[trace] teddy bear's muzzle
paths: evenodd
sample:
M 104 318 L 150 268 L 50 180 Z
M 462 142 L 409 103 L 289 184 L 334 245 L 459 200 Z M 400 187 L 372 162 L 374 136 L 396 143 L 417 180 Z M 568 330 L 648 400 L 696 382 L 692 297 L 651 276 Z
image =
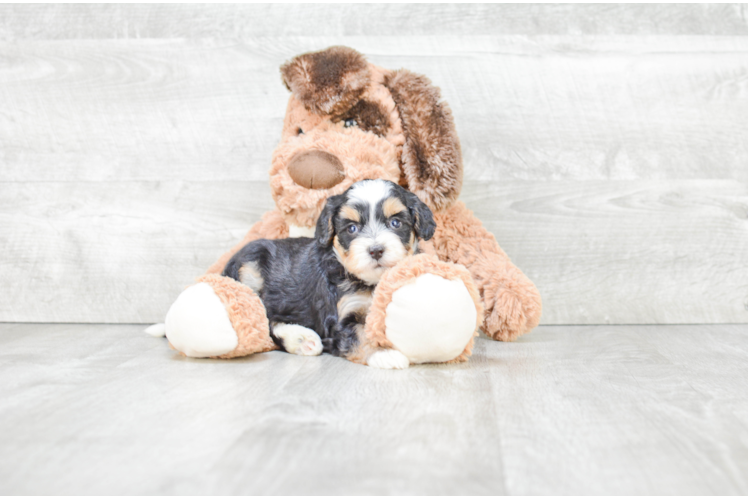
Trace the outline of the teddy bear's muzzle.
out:
M 328 189 L 338 184 L 345 179 L 344 168 L 340 160 L 334 155 L 324 151 L 318 150 L 310 150 L 301 152 L 293 156 L 288 166 L 288 172 L 292 180 L 297 184 L 305 188 L 319 190 Z

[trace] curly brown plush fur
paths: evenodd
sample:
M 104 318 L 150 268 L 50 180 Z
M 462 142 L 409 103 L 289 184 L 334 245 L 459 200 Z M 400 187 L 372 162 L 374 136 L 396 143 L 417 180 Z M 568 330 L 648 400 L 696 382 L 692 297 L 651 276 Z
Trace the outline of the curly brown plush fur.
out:
M 439 89 L 433 86 L 428 78 L 413 73 L 407 70 L 399 70 L 392 73 L 385 79 L 384 84 L 390 91 L 399 110 L 406 139 L 401 156 L 401 166 L 406 185 L 434 210 L 446 209 L 456 200 L 462 187 L 463 171 L 460 145 L 450 109 L 446 103 L 441 100 Z
M 402 262 L 386 272 L 377 286 L 370 311 L 366 319 L 365 338 L 358 348 L 348 359 L 354 362 L 364 364 L 369 354 L 380 348 L 393 348 L 392 344 L 386 336 L 385 322 L 387 305 L 392 301 L 393 293 L 403 286 L 422 275 L 428 273 L 450 280 L 461 279 L 466 285 L 469 293 L 477 305 L 477 322 L 475 329 L 474 337 L 478 335 L 478 329 L 481 325 L 483 311 L 477 287 L 473 283 L 467 269 L 462 266 L 452 266 L 445 262 L 438 260 L 434 255 L 420 254 Z M 471 338 L 461 354 L 449 362 L 461 362 L 466 361 L 472 352 L 475 338 Z
M 439 258 L 441 265 L 430 268 L 434 272 L 451 276 L 449 267 L 464 266 L 468 271 L 455 274 L 471 292 L 480 294 L 481 325 L 488 335 L 497 340 L 512 340 L 534 328 L 539 322 L 542 305 L 537 289 L 500 248 L 494 237 L 458 198 L 462 184 L 463 168 L 459 141 L 450 109 L 441 99 L 439 90 L 425 77 L 406 70 L 391 71 L 366 62 L 361 54 L 346 47 L 333 47 L 326 50 L 297 56 L 281 67 L 284 83 L 291 91 L 280 143 L 274 152 L 270 172 L 271 191 L 277 207 L 251 228 L 247 236 L 210 268 L 209 273 L 219 273 L 235 251 L 254 239 L 288 237 L 290 226 L 313 227 L 328 197 L 342 193 L 353 183 L 366 178 L 382 178 L 397 182 L 417 194 L 433 211 L 438 226 L 434 238 L 420 247 L 425 253 Z M 381 294 L 373 310 L 372 325 L 367 324 L 367 337 L 377 346 L 387 346 L 384 318 L 387 303 L 399 281 Z M 266 336 L 264 329 L 256 329 L 252 335 L 246 319 L 259 317 L 256 306 L 244 313 L 232 305 L 228 313 L 245 338 Z M 210 282 L 227 305 L 243 294 L 231 284 Z M 268 348 L 267 338 L 254 343 L 247 340 L 240 342 L 244 347 L 225 356 L 230 357 Z M 420 271 L 423 259 L 403 266 L 404 279 Z M 471 352 L 469 346 L 459 359 L 463 359 Z M 307 155 L 302 162 L 299 155 Z
M 310 111 L 322 115 L 336 114 L 350 108 L 359 98 L 369 83 L 370 77 L 368 65 L 363 56 L 354 50 L 346 47 L 332 47 L 324 51 L 309 53 L 298 56 L 282 66 L 281 71 L 284 83 Z
M 434 214 L 437 225 L 436 233 L 428 244 L 432 245 L 438 257 L 442 260 L 464 265 L 469 268 L 486 307 L 485 318 L 482 326 L 485 333 L 496 340 L 510 341 L 531 330 L 538 324 L 542 309 L 541 297 L 536 287 L 510 260 L 491 234 L 465 205 L 462 201 L 458 201 L 450 208 Z
M 230 352 L 216 357 L 224 359 L 243 356 L 254 353 L 265 352 L 278 349 L 270 337 L 268 323 L 265 308 L 258 296 L 248 287 L 232 279 L 216 274 L 206 274 L 197 281 L 199 282 L 209 284 L 226 308 L 231 322 L 238 339 L 236 348 Z

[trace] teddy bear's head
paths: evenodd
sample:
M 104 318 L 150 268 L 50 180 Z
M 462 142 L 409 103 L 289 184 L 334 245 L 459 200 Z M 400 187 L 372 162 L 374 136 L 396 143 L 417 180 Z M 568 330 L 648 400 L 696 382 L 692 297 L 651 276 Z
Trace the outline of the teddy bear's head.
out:
M 341 193 L 358 180 L 377 178 L 391 180 L 412 191 L 433 210 L 438 211 L 448 207 L 458 197 L 462 182 L 462 163 L 460 147 L 451 112 L 446 103 L 441 102 L 439 90 L 426 78 L 406 70 L 390 71 L 368 63 L 361 54 L 347 47 L 332 47 L 325 50 L 297 56 L 280 67 L 283 81 L 292 94 L 288 104 L 280 143 L 273 153 L 270 175 L 273 198 L 289 225 L 313 228 L 327 198 Z

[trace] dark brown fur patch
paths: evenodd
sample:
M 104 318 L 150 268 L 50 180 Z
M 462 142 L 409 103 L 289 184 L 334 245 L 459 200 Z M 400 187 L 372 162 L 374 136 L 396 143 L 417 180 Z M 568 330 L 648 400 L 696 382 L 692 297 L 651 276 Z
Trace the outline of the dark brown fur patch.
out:
M 398 70 L 386 76 L 384 83 L 390 91 L 401 117 L 405 140 L 401 157 L 401 166 L 403 173 L 401 181 L 433 210 L 441 210 L 449 207 L 458 198 L 462 185 L 463 169 L 460 145 L 451 112 L 446 102 L 441 101 L 439 89 L 433 86 L 428 78 L 413 73 L 407 70 Z
M 320 115 L 339 114 L 349 109 L 357 102 L 369 83 L 370 73 L 365 58 L 355 50 L 345 47 L 336 46 L 320 51 L 299 55 L 281 66 L 281 72 L 285 86 L 304 104 L 309 111 Z
M 350 119 L 355 119 L 359 128 L 365 131 L 369 131 L 383 137 L 391 127 L 390 119 L 384 109 L 377 103 L 364 100 L 360 100 L 352 107 L 343 114 L 333 117 L 333 121 L 344 121 Z

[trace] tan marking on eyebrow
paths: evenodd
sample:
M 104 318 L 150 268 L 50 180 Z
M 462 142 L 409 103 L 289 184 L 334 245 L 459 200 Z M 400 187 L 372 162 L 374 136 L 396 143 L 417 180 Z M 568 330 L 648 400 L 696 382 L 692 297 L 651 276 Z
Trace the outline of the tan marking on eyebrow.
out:
M 344 218 L 356 222 L 360 222 L 360 215 L 358 211 L 353 207 L 349 205 L 345 205 L 341 208 L 340 215 Z
M 398 198 L 390 197 L 385 200 L 383 204 L 383 213 L 386 219 L 407 209 L 403 204 Z

